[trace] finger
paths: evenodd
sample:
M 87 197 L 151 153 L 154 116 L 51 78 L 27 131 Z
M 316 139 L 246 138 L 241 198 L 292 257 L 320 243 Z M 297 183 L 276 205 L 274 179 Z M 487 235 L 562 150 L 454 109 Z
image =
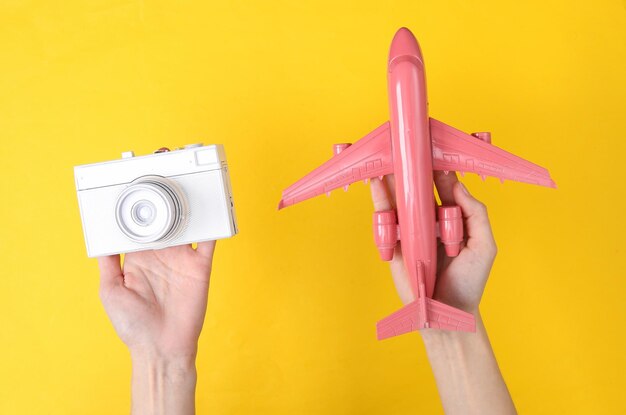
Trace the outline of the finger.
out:
M 461 207 L 462 213 L 465 221 L 468 239 L 467 246 L 471 248 L 482 248 L 491 250 L 495 250 L 495 244 L 486 208 L 486 206 L 472 196 L 461 182 L 457 182 L 453 189 L 455 202 Z
M 455 185 L 458 181 L 456 173 L 457 172 L 451 171 L 446 174 L 442 171 L 434 171 L 434 180 L 438 195 L 442 205 L 445 206 L 455 205 L 455 199 L 453 194 L 453 190 Z
M 411 302 L 415 299 L 411 286 L 410 280 L 403 258 L 400 245 L 396 246 L 393 259 L 389 263 L 394 283 L 395 286 L 403 304 L 407 304 Z
M 386 184 L 388 193 L 392 207 L 395 207 L 396 203 L 396 196 L 395 179 L 395 175 L 391 174 L 384 177 L 384 181 Z
M 370 182 L 371 193 L 375 211 L 380 211 L 391 210 L 393 207 L 391 200 L 389 196 L 386 184 L 381 180 L 377 178 L 373 178 Z
M 207 241 L 205 242 L 199 242 L 197 245 L 196 252 L 202 256 L 206 258 L 208 258 L 212 260 L 215 248 L 216 242 L 217 241 Z
M 107 288 L 113 287 L 122 283 L 123 281 L 123 274 L 121 269 L 120 258 L 119 254 L 115 255 L 100 257 L 97 258 L 100 272 L 100 279 L 101 287 Z

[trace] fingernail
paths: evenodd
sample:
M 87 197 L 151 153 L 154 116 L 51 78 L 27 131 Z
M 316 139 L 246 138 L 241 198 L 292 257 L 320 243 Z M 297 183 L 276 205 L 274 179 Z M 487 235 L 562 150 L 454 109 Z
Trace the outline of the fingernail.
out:
M 458 182 L 462 190 L 465 194 L 469 196 L 469 193 L 467 189 L 462 182 Z

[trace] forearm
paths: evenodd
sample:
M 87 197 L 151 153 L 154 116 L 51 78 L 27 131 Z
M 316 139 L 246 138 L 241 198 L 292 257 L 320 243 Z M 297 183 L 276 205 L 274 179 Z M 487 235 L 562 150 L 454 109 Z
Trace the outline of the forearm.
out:
M 476 314 L 477 333 L 471 333 L 437 330 L 422 330 L 422 336 L 446 415 L 467 414 L 517 414 L 514 405 L 500 371 L 479 312 Z
M 196 380 L 195 355 L 172 358 L 149 352 L 131 353 L 132 361 L 132 404 L 131 414 L 136 415 L 153 414 L 186 415 L 195 413 L 195 392 Z

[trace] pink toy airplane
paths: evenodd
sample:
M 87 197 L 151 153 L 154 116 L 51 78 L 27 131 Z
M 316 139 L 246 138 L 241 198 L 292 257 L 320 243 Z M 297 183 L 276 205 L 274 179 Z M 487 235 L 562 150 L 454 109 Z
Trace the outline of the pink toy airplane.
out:
M 434 328 L 475 332 L 475 321 L 473 315 L 432 299 L 436 281 L 437 227 L 447 255 L 453 257 L 458 255 L 463 237 L 463 224 L 460 206 L 439 206 L 437 210 L 439 221 L 437 226 L 434 207 L 433 170 L 445 171 L 474 172 L 483 177 L 490 176 L 556 188 L 547 170 L 490 144 L 490 133 L 486 132 L 469 135 L 428 116 L 424 65 L 420 48 L 413 34 L 407 28 L 401 28 L 395 35 L 390 48 L 388 63 L 388 90 L 391 119 L 352 145 L 347 143 L 333 145 L 334 157 L 285 190 L 279 205 L 280 209 L 341 187 L 345 189 L 353 182 L 395 174 L 397 217 L 394 210 L 374 212 L 374 238 L 382 259 L 390 262 L 396 245 L 401 238 L 401 251 L 408 271 L 415 300 L 377 323 L 378 340 L 425 328 Z

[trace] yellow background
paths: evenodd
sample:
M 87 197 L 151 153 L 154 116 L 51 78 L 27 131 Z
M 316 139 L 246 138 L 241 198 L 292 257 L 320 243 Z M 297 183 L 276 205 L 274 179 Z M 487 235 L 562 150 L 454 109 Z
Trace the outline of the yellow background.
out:
M 624 240 L 624 156 L 626 152 L 626 3 L 622 1 L 435 1 L 195 2 L 101 0 L 62 2 L 12 0 L 0 2 L 0 414 L 111 414 L 128 412 L 130 360 L 99 303 L 96 262 L 86 257 L 73 179 L 73 165 L 114 159 L 127 149 L 143 155 L 163 145 L 173 147 L 199 141 L 226 145 L 241 234 L 218 243 L 207 318 L 200 343 L 197 405 L 199 414 L 398 414 L 442 412 L 423 347 L 417 333 L 379 343 L 375 339 L 375 321 L 400 307 L 385 263 L 380 261 L 373 243 L 368 189 L 361 184 L 277 213 L 276 206 L 282 189 L 328 158 L 334 142 L 354 141 L 387 119 L 386 62 L 389 43 L 397 27 L 408 25 L 419 39 L 426 60 L 431 115 L 466 131 L 491 130 L 495 144 L 549 168 L 560 189 L 556 190 L 467 176 L 465 183 L 489 208 L 500 252 L 482 303 L 483 314 L 504 376 L 521 414 L 625 414 L 626 366 Z

